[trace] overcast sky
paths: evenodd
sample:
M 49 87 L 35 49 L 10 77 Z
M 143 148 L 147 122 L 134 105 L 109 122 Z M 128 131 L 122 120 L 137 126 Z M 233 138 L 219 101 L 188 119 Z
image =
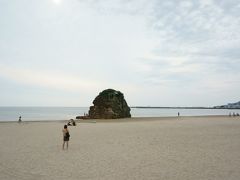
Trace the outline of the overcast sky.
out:
M 40 0 L 0 0 L 0 82 L 1 86 L 0 99 L 0 106 L 89 106 L 101 90 L 112 88 L 123 92 L 128 104 L 132 106 L 138 105 L 155 106 L 209 106 L 225 104 L 229 102 L 236 102 L 240 100 L 240 0 L 234 0 Z

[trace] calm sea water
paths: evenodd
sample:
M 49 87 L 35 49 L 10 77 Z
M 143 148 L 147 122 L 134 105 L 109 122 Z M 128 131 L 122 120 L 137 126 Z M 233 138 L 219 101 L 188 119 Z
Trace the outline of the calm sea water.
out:
M 83 115 L 84 113 L 88 113 L 89 107 L 0 107 L 0 121 L 17 121 L 19 116 L 22 116 L 22 121 L 33 121 L 56 120 L 68 120 L 75 117 L 79 115 Z M 240 110 L 217 109 L 168 109 L 146 108 L 148 109 L 142 108 L 131 108 L 131 113 L 132 117 L 165 117 L 176 116 L 179 111 L 181 116 L 193 116 L 216 115 L 228 115 L 231 111 L 231 113 L 235 112 L 240 114 Z

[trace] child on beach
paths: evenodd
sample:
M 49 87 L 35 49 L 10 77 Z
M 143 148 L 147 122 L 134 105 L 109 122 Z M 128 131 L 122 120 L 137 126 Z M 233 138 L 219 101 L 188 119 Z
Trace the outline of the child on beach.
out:
M 63 134 L 63 143 L 62 148 L 64 151 L 65 142 L 66 144 L 67 147 L 66 147 L 68 150 L 68 144 L 69 138 L 70 136 L 69 131 L 66 124 L 65 126 L 64 124 L 64 129 L 62 130 Z

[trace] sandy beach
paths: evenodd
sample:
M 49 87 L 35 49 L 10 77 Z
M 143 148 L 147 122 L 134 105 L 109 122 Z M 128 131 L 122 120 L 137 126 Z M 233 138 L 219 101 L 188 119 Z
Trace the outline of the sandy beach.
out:
M 78 179 L 101 180 L 157 180 L 161 179 L 166 180 L 238 180 L 240 176 L 240 117 L 218 117 L 197 117 L 163 118 L 137 118 L 108 121 L 95 120 L 90 120 L 82 122 L 78 122 L 76 127 L 69 127 L 71 136 L 68 150 L 62 150 L 62 129 L 65 122 L 46 122 L 0 123 L 0 130 L 1 134 L 0 139 L 1 144 L 0 153 L 0 179 L 5 180 L 56 180 L 63 179 L 73 180 Z

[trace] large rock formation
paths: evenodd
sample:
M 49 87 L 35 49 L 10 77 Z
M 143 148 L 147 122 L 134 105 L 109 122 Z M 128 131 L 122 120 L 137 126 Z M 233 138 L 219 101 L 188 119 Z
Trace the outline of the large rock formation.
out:
M 107 89 L 99 93 L 99 94 L 94 100 L 93 102 L 94 106 L 91 106 L 89 112 L 89 116 L 90 118 L 99 119 L 107 119 L 120 118 L 131 117 L 130 110 L 130 109 L 128 106 L 126 101 L 125 101 L 123 93 L 120 93 L 122 92 L 111 89 Z

